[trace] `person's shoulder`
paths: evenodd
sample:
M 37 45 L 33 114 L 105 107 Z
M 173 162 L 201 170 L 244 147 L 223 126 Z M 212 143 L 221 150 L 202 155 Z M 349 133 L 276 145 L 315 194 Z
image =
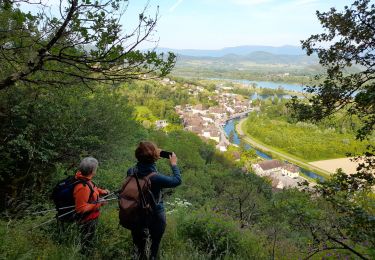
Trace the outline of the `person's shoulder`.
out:
M 153 178 L 161 175 L 163 174 L 161 174 L 157 171 L 153 171 L 155 172 L 152 172 L 148 174 L 149 178 Z
M 157 181 L 163 178 L 164 176 L 166 176 L 161 173 L 157 171 L 156 171 L 154 172 L 153 172 L 148 175 L 150 180 L 153 181 Z
M 87 183 L 88 182 L 85 182 L 81 181 L 83 182 L 78 182 L 74 187 L 74 192 L 78 192 L 83 190 L 87 190 L 90 189 L 90 188 Z
M 128 169 L 126 173 L 127 177 L 128 176 L 134 173 L 134 172 L 136 168 L 135 167 L 132 167 L 128 168 Z

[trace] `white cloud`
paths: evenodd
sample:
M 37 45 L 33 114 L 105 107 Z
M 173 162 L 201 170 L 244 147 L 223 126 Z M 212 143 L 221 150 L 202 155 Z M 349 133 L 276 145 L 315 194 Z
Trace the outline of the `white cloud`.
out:
M 177 0 L 174 5 L 169 8 L 169 12 L 173 12 L 183 1 L 184 0 Z

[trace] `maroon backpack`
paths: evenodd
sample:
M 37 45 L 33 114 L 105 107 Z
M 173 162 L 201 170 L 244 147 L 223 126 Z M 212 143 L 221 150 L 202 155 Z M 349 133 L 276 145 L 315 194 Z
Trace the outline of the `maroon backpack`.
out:
M 131 230 L 137 227 L 142 226 L 147 226 L 152 216 L 153 211 L 156 205 L 155 199 L 151 191 L 151 183 L 150 178 L 157 174 L 153 172 L 144 177 L 140 178 L 138 177 L 136 168 L 133 168 L 131 174 L 126 178 L 119 194 L 119 219 L 120 225 L 126 228 Z

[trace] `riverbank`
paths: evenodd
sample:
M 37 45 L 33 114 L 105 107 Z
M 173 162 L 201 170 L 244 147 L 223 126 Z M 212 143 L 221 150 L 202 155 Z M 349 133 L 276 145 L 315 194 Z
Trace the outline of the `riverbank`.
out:
M 286 160 L 296 165 L 306 169 L 306 170 L 310 170 L 315 172 L 319 175 L 325 178 L 329 178 L 329 177 L 331 173 L 320 168 L 312 165 L 310 164 L 306 161 L 302 159 L 292 155 L 288 154 L 273 147 L 268 146 L 257 140 L 253 138 L 248 136 L 243 129 L 243 125 L 246 120 L 246 117 L 245 119 L 241 119 L 235 128 L 238 134 L 242 139 L 253 147 L 261 150 L 271 154 L 272 155 L 274 156 L 271 157 L 278 157 L 283 160 Z M 308 177 L 309 181 L 313 179 Z

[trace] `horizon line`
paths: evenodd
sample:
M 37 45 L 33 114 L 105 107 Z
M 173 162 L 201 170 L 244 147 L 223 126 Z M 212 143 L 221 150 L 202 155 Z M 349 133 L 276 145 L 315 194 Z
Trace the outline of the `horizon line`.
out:
M 270 47 L 274 48 L 289 47 L 293 47 L 300 48 L 302 51 L 302 47 L 297 45 L 286 44 L 277 46 L 269 45 L 253 44 L 255 45 L 249 44 L 248 45 L 244 45 L 230 46 L 218 48 L 209 49 L 201 48 L 203 49 L 195 48 L 185 48 L 167 47 L 164 46 L 160 47 L 154 47 L 157 49 L 165 49 L 184 50 L 198 50 L 211 51 L 209 50 L 215 51 L 222 50 L 230 48 L 247 47 Z

